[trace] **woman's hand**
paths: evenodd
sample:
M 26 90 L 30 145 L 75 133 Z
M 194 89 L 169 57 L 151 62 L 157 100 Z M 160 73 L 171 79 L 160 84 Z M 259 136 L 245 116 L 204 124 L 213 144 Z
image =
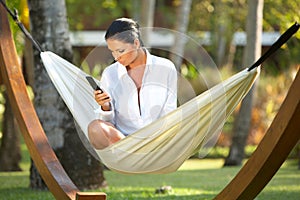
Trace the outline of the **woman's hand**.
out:
M 110 99 L 109 95 L 105 92 L 99 91 L 101 90 L 96 90 L 95 92 L 94 90 L 95 99 L 98 104 L 102 107 L 102 110 L 107 111 L 111 110 L 110 109 Z

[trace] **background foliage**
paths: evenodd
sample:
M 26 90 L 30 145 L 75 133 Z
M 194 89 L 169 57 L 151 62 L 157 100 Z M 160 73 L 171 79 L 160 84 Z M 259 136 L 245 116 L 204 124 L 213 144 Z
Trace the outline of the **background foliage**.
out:
M 250 136 L 249 143 L 253 144 L 257 143 L 272 120 L 285 95 L 296 71 L 299 67 L 300 59 L 300 50 L 299 46 L 300 32 L 298 32 L 284 47 L 277 52 L 264 63 L 257 94 L 255 106 L 253 110 L 253 124 L 257 124 L 252 128 L 253 132 L 260 133 Z M 213 34 L 212 39 L 217 41 L 220 28 L 223 27 L 223 32 L 227 39 L 227 49 L 228 49 L 234 32 L 239 31 L 245 31 L 245 25 L 247 13 L 247 0 L 194 0 L 192 6 L 188 31 L 194 35 L 200 34 L 204 31 L 208 31 Z M 139 21 L 140 11 L 139 0 L 122 1 L 120 0 L 104 0 L 100 1 L 88 0 L 66 0 L 69 25 L 71 31 L 84 30 L 105 30 L 112 20 L 119 17 L 131 17 Z M 278 31 L 282 33 L 296 21 L 300 22 L 300 12 L 298 0 L 264 0 L 264 16 L 263 31 Z M 176 13 L 175 9 L 181 1 L 175 0 L 160 0 L 156 2 L 154 26 L 168 28 L 172 29 L 175 23 L 174 21 Z M 7 2 L 10 8 L 16 8 L 19 12 L 20 17 L 23 22 L 28 25 L 28 10 L 26 7 L 26 0 L 12 0 Z M 219 66 L 222 74 L 227 75 L 233 74 L 237 70 L 235 67 L 241 65 L 241 60 L 243 48 L 237 46 L 233 66 L 223 65 Z M 23 35 L 14 23 L 11 23 L 18 52 L 22 54 Z M 234 117 L 231 117 L 223 130 L 225 134 L 220 138 L 221 145 L 227 145 L 229 139 L 231 135 L 231 128 Z M 203 47 L 208 51 L 212 58 L 216 58 L 216 54 L 218 47 L 217 43 L 213 43 L 212 45 Z M 190 67 L 187 75 L 193 77 L 196 71 Z M 269 47 L 264 47 L 264 51 Z M 4 100 L 0 100 L 2 105 Z

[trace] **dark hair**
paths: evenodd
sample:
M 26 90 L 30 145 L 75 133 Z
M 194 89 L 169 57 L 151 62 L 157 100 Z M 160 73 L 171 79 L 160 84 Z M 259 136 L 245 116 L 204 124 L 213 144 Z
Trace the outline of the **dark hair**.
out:
M 140 32 L 138 23 L 131 19 L 127 18 L 119 18 L 112 22 L 112 23 L 107 30 L 105 36 L 105 40 L 111 38 L 122 41 L 124 42 L 133 44 L 135 39 L 139 39 L 142 47 L 143 45 L 142 41 L 140 37 Z

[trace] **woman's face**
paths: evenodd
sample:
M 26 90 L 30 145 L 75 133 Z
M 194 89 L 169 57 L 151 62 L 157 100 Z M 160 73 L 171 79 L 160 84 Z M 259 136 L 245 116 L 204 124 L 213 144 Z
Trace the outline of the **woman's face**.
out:
M 114 39 L 107 39 L 107 44 L 108 48 L 111 52 L 115 60 L 122 64 L 122 65 L 127 66 L 131 64 L 137 57 L 138 53 L 139 43 L 137 39 L 133 44 L 129 43 L 128 43 Z

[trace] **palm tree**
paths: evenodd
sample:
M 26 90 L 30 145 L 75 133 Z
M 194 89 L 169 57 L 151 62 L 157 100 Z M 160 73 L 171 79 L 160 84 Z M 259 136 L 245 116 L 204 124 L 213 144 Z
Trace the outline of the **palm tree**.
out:
M 192 1 L 193 0 L 187 0 L 183 1 L 180 1 L 180 5 L 177 10 L 176 17 L 177 18 L 175 26 L 175 31 L 179 31 L 179 34 L 175 34 L 174 44 L 172 45 L 170 58 L 174 63 L 178 71 L 180 71 L 181 66 L 182 62 L 182 58 L 184 53 L 185 43 L 186 41 L 182 38 L 182 34 L 185 35 L 187 31 L 187 28 L 189 23 L 189 19 Z
M 60 161 L 73 182 L 81 189 L 91 189 L 101 187 L 105 182 L 102 171 L 102 167 L 98 160 L 93 157 L 83 145 L 77 132 L 75 123 L 73 118 L 60 97 L 51 82 L 41 62 L 38 51 L 34 51 L 34 56 L 35 65 L 34 74 L 34 91 L 35 95 L 34 102 L 37 113 L 49 140 Z M 70 61 L 72 60 L 72 50 L 69 38 L 69 33 L 66 12 L 65 1 L 59 0 L 29 0 L 32 35 L 38 41 L 44 49 L 52 51 L 64 58 Z M 41 189 L 45 189 L 46 187 L 36 169 L 33 162 L 30 171 L 30 184 L 32 188 Z
M 248 94 L 242 102 L 241 107 L 237 116 L 234 123 L 232 143 L 228 157 L 225 160 L 224 166 L 237 165 L 241 165 L 244 157 L 244 148 L 245 148 L 251 123 L 251 116 L 253 95 L 255 88 L 255 84 Z M 263 8 L 264 0 L 248 0 L 248 13 L 246 29 L 247 33 L 247 43 L 245 48 L 243 62 L 243 66 L 250 66 L 260 57 L 261 53 L 261 40 L 262 30 Z

